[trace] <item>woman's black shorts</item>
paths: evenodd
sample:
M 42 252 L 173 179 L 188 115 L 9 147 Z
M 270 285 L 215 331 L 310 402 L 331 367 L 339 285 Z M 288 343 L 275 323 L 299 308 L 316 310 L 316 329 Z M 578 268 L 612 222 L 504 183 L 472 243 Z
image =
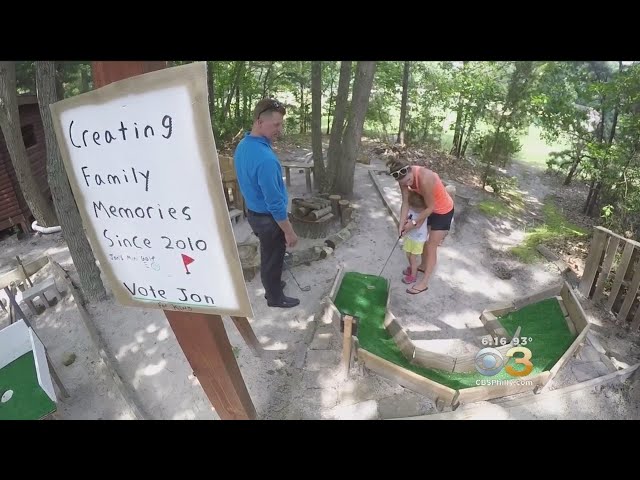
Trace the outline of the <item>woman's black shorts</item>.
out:
M 433 213 L 427 217 L 427 225 L 430 226 L 432 231 L 437 230 L 450 230 L 451 225 L 454 213 L 454 207 L 447 213 L 443 214 L 439 214 Z

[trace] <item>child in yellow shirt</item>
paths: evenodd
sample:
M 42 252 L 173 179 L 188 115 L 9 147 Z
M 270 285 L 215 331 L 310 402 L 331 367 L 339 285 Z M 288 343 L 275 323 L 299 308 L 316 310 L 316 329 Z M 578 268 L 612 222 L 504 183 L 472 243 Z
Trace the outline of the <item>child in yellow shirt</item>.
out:
M 409 266 L 403 272 L 404 276 L 402 280 L 406 285 L 417 282 L 417 269 L 420 262 L 418 257 L 422 255 L 424 245 L 428 238 L 428 232 L 427 221 L 425 220 L 420 227 L 412 229 L 407 233 L 403 235 L 404 240 L 403 245 L 403 249 L 407 254 L 407 258 L 409 262 Z M 409 218 L 416 219 L 419 215 L 426 207 L 423 197 L 410 189 L 408 202 L 409 204 L 409 210 L 408 212 Z

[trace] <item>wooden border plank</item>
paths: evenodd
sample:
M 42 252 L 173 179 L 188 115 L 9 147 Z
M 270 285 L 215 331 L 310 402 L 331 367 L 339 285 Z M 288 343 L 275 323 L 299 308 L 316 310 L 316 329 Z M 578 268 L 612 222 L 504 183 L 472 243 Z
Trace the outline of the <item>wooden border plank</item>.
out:
M 551 373 L 548 370 L 532 377 L 522 377 L 518 379 L 514 378 L 513 380 L 519 380 L 525 382 L 531 381 L 531 384 L 527 384 L 509 383 L 505 385 L 482 385 L 465 389 L 461 389 L 458 401 L 462 404 L 478 402 L 517 394 L 532 391 L 539 386 L 543 386 L 549 381 Z
M 640 306 L 639 306 L 636 311 L 630 327 L 631 331 L 634 332 L 637 330 L 640 325 Z
M 359 347 L 357 354 L 359 361 L 363 362 L 365 366 L 374 372 L 403 386 L 418 393 L 426 396 L 435 401 L 440 400 L 451 406 L 457 395 L 457 391 L 414 373 L 377 356 Z
M 342 316 L 337 308 L 333 302 L 329 297 L 324 297 L 323 301 L 325 305 L 321 320 L 322 324 L 327 325 L 333 325 L 340 332 L 340 321 Z
M 594 303 L 598 302 L 603 293 L 605 284 L 611 270 L 615 256 L 621 240 L 615 237 L 610 237 L 608 245 L 603 262 L 602 268 L 598 276 L 594 293 L 592 299 Z
M 385 315 L 384 326 L 385 328 L 407 360 L 411 361 L 414 359 L 416 347 L 415 346 L 406 332 L 397 320 L 393 313 L 388 310 Z
M 493 336 L 507 336 L 506 330 L 502 327 L 497 318 L 492 312 L 485 310 L 480 316 L 480 320 L 481 320 L 486 330 Z
M 551 378 L 555 377 L 555 376 L 566 362 L 571 358 L 577 349 L 585 340 L 586 336 L 590 329 L 590 324 L 588 324 L 580 333 L 572 343 L 571 345 L 562 356 L 554 365 L 550 370 Z
M 577 331 L 581 331 L 589 325 L 588 319 L 584 310 L 571 286 L 566 281 L 565 284 L 562 288 L 560 294 L 563 300 L 563 304 L 568 312 L 573 323 Z
M 577 330 L 566 307 L 565 308 L 564 302 L 561 296 L 556 296 L 556 300 L 557 299 L 561 309 L 569 330 L 573 335 L 577 335 Z
M 517 311 L 518 310 L 524 307 L 538 302 L 558 295 L 563 285 L 564 284 L 560 283 L 553 286 L 524 297 L 518 299 L 514 299 L 512 303 Z
M 618 323 L 626 323 L 626 318 L 636 297 L 638 290 L 640 286 L 640 267 L 634 273 L 630 286 L 625 295 L 625 299 L 618 313 L 616 321 Z
M 427 368 L 430 368 L 453 372 L 456 364 L 456 359 L 445 354 L 435 352 L 431 352 L 415 346 L 414 358 L 411 360 L 411 364 Z
M 528 395 L 515 399 L 494 404 L 502 409 L 505 409 L 529 405 L 560 397 L 573 392 L 589 389 L 616 379 L 623 382 L 640 367 L 640 363 L 612 373 L 583 382 L 535 395 Z M 486 405 L 480 406 L 469 406 L 458 411 L 427 415 L 389 419 L 390 420 L 433 420 L 456 419 L 472 419 L 476 415 L 483 415 L 486 411 Z
M 605 229 L 595 227 L 587 258 L 585 262 L 585 268 L 579 286 L 579 291 L 584 297 L 588 298 L 596 275 L 600 264 L 600 260 L 606 244 L 607 236 L 610 232 Z
M 379 182 L 377 178 L 378 172 L 387 172 L 384 170 L 370 170 L 369 173 L 383 202 L 398 227 L 399 225 L 399 220 L 398 215 L 393 208 L 389 203 L 383 192 L 384 192 L 384 186 Z
M 595 229 L 603 232 L 609 235 L 620 239 L 632 244 L 636 247 L 640 247 L 640 242 L 635 241 L 627 238 L 612 231 L 601 226 L 596 226 Z
M 352 335 L 353 317 L 349 315 L 345 315 L 344 320 L 343 345 L 342 353 L 341 372 L 345 379 L 348 375 L 351 361 L 352 345 Z
M 503 316 L 516 310 L 515 305 L 511 302 L 507 303 L 493 304 L 486 306 L 483 311 L 491 312 L 494 316 L 499 317 Z
M 618 266 L 614 282 L 605 307 L 607 311 L 611 311 L 621 287 L 635 247 L 634 243 L 628 242 L 625 246 L 621 260 Z
M 344 266 L 340 265 L 328 296 L 331 300 L 332 302 L 335 301 L 335 297 L 337 293 L 340 284 L 344 275 Z

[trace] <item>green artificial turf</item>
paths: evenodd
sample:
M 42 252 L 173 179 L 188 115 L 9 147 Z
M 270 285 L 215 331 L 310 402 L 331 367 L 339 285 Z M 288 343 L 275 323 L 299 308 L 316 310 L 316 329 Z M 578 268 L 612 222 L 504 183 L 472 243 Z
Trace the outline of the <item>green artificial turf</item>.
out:
M 420 367 L 410 364 L 384 327 L 385 311 L 388 287 L 387 280 L 381 277 L 353 272 L 349 272 L 344 275 L 334 302 L 341 314 L 359 317 L 357 336 L 361 347 L 369 352 L 427 378 L 454 389 L 462 389 L 477 386 L 477 380 L 508 380 L 527 378 L 511 376 L 504 368 L 496 375 L 489 377 L 476 372 L 456 373 Z M 565 352 L 576 337 L 568 329 L 559 304 L 555 297 L 532 304 L 498 319 L 510 336 L 521 326 L 520 338 L 526 337 L 527 341 L 526 347 L 532 351 L 531 362 L 534 367 L 528 376 L 532 376 L 550 369 Z M 516 364 L 514 357 L 510 359 L 504 358 L 507 362 L 505 366 L 510 365 L 516 370 L 521 370 L 524 366 Z M 522 353 L 516 353 L 515 357 L 521 357 Z M 479 344 L 478 349 L 486 347 Z
M 38 382 L 33 352 L 29 351 L 4 367 L 0 371 L 0 398 L 7 390 L 13 390 L 13 397 L 5 403 L 0 403 L 0 420 L 34 420 L 39 419 L 56 410 L 56 405 L 48 396 L 40 386 Z

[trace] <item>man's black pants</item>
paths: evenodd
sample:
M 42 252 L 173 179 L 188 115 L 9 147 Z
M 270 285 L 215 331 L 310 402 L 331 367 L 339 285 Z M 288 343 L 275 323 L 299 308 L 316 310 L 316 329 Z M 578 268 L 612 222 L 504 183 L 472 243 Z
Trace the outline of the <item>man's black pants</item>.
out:
M 261 268 L 261 278 L 268 302 L 278 302 L 282 300 L 283 294 L 283 290 L 281 286 L 281 279 L 286 248 L 285 234 L 270 214 L 256 213 L 250 210 L 248 212 L 248 221 L 253 231 L 260 240 Z

